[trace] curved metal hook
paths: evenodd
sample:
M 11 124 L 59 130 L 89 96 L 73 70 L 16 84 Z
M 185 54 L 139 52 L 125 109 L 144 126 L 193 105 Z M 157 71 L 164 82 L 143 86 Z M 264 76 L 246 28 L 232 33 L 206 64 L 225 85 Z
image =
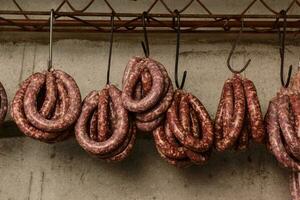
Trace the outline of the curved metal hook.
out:
M 181 89 L 184 87 L 185 79 L 186 81 L 187 71 L 184 71 L 181 83 L 179 86 L 178 75 L 178 66 L 179 56 L 180 40 L 180 14 L 178 10 L 175 10 L 174 13 L 176 14 L 177 20 L 177 26 L 176 31 L 177 35 L 176 42 L 176 49 L 175 66 L 175 83 L 177 88 Z
M 53 41 L 53 25 L 54 15 L 54 11 L 52 8 L 50 12 L 49 27 L 49 51 L 48 66 L 47 68 L 49 72 L 52 68 L 52 57 Z
M 142 15 L 142 19 L 141 17 L 143 26 L 144 37 L 144 41 L 141 42 L 141 43 L 145 56 L 146 57 L 148 58 L 150 54 L 149 45 L 147 32 L 146 27 L 146 17 L 148 20 L 148 14 L 145 10 Z
M 242 69 L 238 70 L 234 70 L 230 63 L 232 56 L 234 53 L 236 47 L 239 41 L 240 41 L 241 35 L 243 31 L 244 26 L 244 22 L 242 18 L 241 23 L 241 27 L 237 38 L 234 43 L 233 42 L 232 48 L 227 59 L 227 66 L 232 73 L 241 73 L 247 68 L 251 61 L 251 59 L 249 59 L 243 67 Z
M 279 50 L 281 62 L 280 67 L 280 71 L 281 85 L 286 88 L 288 87 L 290 80 L 292 72 L 292 65 L 289 66 L 288 75 L 286 82 L 284 80 L 284 69 L 285 51 L 285 45 L 286 27 L 286 12 L 285 10 L 281 10 L 280 13 L 283 17 L 283 32 L 280 31 L 280 28 L 278 28 L 279 42 L 280 46 Z
M 114 26 L 114 20 L 115 14 L 116 13 L 112 12 L 111 17 L 111 30 L 110 39 L 109 54 L 108 62 L 107 73 L 107 79 L 106 84 L 109 84 L 110 82 L 110 71 L 111 65 L 112 49 L 113 42 Z

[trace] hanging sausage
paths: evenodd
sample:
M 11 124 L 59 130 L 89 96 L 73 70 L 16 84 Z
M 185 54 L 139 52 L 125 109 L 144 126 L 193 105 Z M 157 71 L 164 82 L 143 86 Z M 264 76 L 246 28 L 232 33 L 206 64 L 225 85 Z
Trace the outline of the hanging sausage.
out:
M 264 140 L 265 132 L 261 110 L 255 87 L 252 81 L 248 79 L 244 78 L 237 74 L 234 74 L 232 78 L 227 80 L 224 84 L 220 101 L 218 107 L 215 119 L 215 146 L 218 151 L 224 151 L 233 147 L 238 150 L 242 150 L 247 148 L 249 144 L 249 140 L 252 139 L 258 143 L 262 143 Z
M 60 141 L 66 139 L 72 133 L 71 129 L 79 116 L 81 105 L 81 97 L 79 89 L 76 83 L 72 77 L 63 71 L 54 69 L 52 67 L 52 33 L 53 11 L 52 9 L 50 20 L 50 51 L 49 56 L 48 71 L 35 73 L 25 80 L 21 85 L 12 102 L 11 114 L 18 127 L 25 135 L 41 141 L 51 143 Z
M 289 66 L 288 77 L 286 82 L 284 79 L 283 72 L 284 68 L 285 46 L 286 22 L 286 12 L 281 10 L 281 14 L 284 16 L 283 31 L 279 30 L 280 54 L 281 61 L 280 70 L 280 75 L 282 88 L 280 90 L 277 94 L 269 103 L 268 109 L 265 118 L 265 122 L 267 130 L 267 134 L 268 138 L 267 142 L 267 146 L 270 151 L 275 157 L 280 164 L 282 166 L 291 170 L 290 181 L 290 189 L 292 200 L 300 200 L 300 178 L 299 174 L 300 168 L 300 74 L 299 67 L 292 79 L 290 84 L 290 79 L 292 71 L 292 65 Z
M 177 11 L 177 41 L 176 50 L 175 73 L 175 82 L 178 89 L 175 92 L 173 100 L 171 105 L 167 112 L 166 121 L 153 131 L 153 134 L 156 147 L 161 157 L 171 164 L 180 167 L 190 166 L 191 164 L 202 165 L 208 161 L 210 155 L 213 142 L 213 124 L 207 111 L 200 101 L 194 96 L 192 94 L 182 90 L 187 72 L 185 71 L 181 85 L 179 85 L 177 72 L 178 72 L 179 45 L 180 29 L 180 19 L 179 12 Z
M 7 95 L 4 87 L 0 81 L 0 126 L 4 121 L 5 117 L 7 113 L 8 105 Z
M 160 125 L 164 118 L 164 114 L 167 110 L 171 104 L 173 96 L 173 87 L 170 79 L 163 65 L 160 63 L 150 58 L 135 57 L 131 59 L 126 67 L 123 78 L 123 89 L 122 98 L 124 107 L 128 110 L 135 113 L 136 123 L 138 129 L 142 131 L 150 132 Z
M 252 81 L 241 76 L 240 73 L 244 71 L 251 62 L 250 58 L 241 70 L 237 71 L 232 68 L 230 64 L 230 61 L 241 35 L 243 28 L 243 22 L 238 37 L 233 45 L 227 61 L 227 65 L 230 71 L 234 73 L 233 77 L 225 81 L 215 118 L 215 122 L 214 126 L 215 130 L 215 148 L 219 151 L 224 151 L 231 148 L 235 148 L 237 150 L 243 150 L 248 147 L 250 139 L 258 143 L 263 143 L 265 135 L 265 130 L 263 122 L 263 118 L 260 105 L 255 87 Z
M 114 17 L 112 14 L 111 21 L 111 33 L 109 57 L 107 76 L 107 84 L 105 88 L 99 91 L 91 91 L 84 100 L 80 116 L 76 124 L 75 131 L 76 139 L 83 149 L 89 153 L 107 161 L 121 161 L 128 157 L 133 148 L 136 137 L 136 125 L 129 115 L 128 111 L 124 107 L 122 101 L 122 92 L 115 86 L 109 83 L 109 78 L 112 49 L 114 22 Z
M 160 125 L 164 119 L 164 115 L 171 104 L 173 96 L 173 86 L 168 74 L 164 66 L 156 60 L 149 58 L 150 53 L 145 23 L 145 19 L 148 13 L 144 12 L 142 16 L 144 35 L 144 41 L 142 45 L 144 49 L 145 57 L 134 57 L 130 59 L 125 69 L 122 82 L 123 86 L 122 100 L 124 107 L 131 112 L 135 113 L 136 124 L 138 129 L 145 132 L 150 132 Z

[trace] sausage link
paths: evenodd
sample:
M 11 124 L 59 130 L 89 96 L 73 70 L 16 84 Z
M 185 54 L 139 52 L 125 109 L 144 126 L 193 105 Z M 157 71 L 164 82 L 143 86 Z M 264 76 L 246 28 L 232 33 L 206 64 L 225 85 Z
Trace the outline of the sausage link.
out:
M 210 147 L 213 141 L 213 130 L 212 123 L 208 114 L 201 102 L 195 97 L 193 95 L 189 94 L 189 102 L 191 106 L 195 111 L 199 120 L 202 123 L 205 130 L 203 130 L 203 138 L 199 139 L 195 137 L 191 134 L 185 131 L 178 119 L 178 113 L 177 109 L 178 105 L 177 105 L 176 101 L 173 101 L 171 106 L 167 113 L 167 119 L 169 124 L 170 122 L 170 128 L 173 133 L 180 142 L 181 143 L 186 147 L 194 151 L 199 152 L 203 152 L 207 151 Z
M 156 118 L 157 118 L 164 113 L 165 113 L 172 103 L 174 90 L 173 91 L 173 86 L 170 82 L 167 92 L 167 93 L 161 100 L 161 101 L 152 108 L 146 111 L 147 112 L 137 113 L 136 118 L 140 121 L 146 122 L 151 121 L 152 121 Z
M 137 128 L 142 131 L 146 132 L 150 132 L 152 131 L 159 126 L 162 122 L 164 118 L 163 114 L 162 116 L 161 116 L 157 118 L 152 121 L 148 122 L 141 122 L 137 120 L 136 123 Z
M 102 89 L 99 94 L 98 107 L 98 125 L 97 123 L 98 131 L 98 138 L 99 142 L 103 142 L 103 141 L 107 140 L 108 136 L 109 128 L 109 123 L 108 119 L 109 115 L 109 90 L 107 86 L 106 88 Z
M 129 124 L 128 113 L 125 109 L 122 104 L 121 96 L 121 92 L 114 86 L 110 85 L 108 89 L 110 98 L 113 104 L 115 111 L 118 120 L 110 138 L 105 141 L 101 142 L 97 142 L 90 139 L 87 134 L 86 129 L 86 125 L 87 121 L 93 110 L 97 108 L 99 96 L 96 91 L 90 93 L 85 99 L 83 105 L 82 111 L 80 116 L 75 127 L 75 132 L 76 138 L 80 145 L 87 151 L 93 154 L 98 155 L 104 155 L 117 149 L 123 142 L 126 138 L 127 134 L 129 130 Z
M 142 112 L 147 110 L 156 104 L 160 98 L 162 94 L 164 88 L 163 81 L 163 76 L 159 68 L 155 63 L 151 62 L 147 61 L 149 62 L 140 62 L 136 65 L 132 66 L 128 77 L 125 81 L 123 88 L 122 98 L 124 107 L 130 111 L 133 112 Z M 142 67 L 142 65 L 146 65 L 152 78 L 152 85 L 151 89 L 145 97 L 144 97 L 140 100 L 135 100 L 131 97 L 134 91 L 135 86 L 137 83 L 144 67 Z
M 244 121 L 243 127 L 237 142 L 236 150 L 241 151 L 246 150 L 248 148 L 249 144 L 249 128 L 248 119 L 247 117 Z
M 199 121 L 198 121 L 196 112 L 192 109 L 191 111 L 190 109 L 191 125 L 191 132 L 194 137 L 196 137 L 201 138 L 202 136 L 201 130 L 202 126 L 200 129 Z
M 107 159 L 107 161 L 111 161 L 115 162 L 123 160 L 128 157 L 131 152 L 132 152 L 133 146 L 135 142 L 136 138 L 136 134 L 137 130 L 135 126 L 136 125 L 132 125 L 132 127 L 130 131 L 131 133 L 129 138 L 130 138 L 129 142 L 127 142 L 125 141 L 126 146 L 123 150 L 123 151 Z
M 179 103 L 178 108 L 179 106 L 179 120 L 182 127 L 186 132 L 190 132 L 191 126 L 190 114 L 189 99 L 188 94 L 182 93 L 180 97 Z
M 160 126 L 156 128 L 153 132 L 154 140 L 157 147 L 159 147 L 161 153 L 165 155 L 167 157 L 171 159 L 182 159 L 186 158 L 186 155 L 183 147 L 178 147 L 171 144 L 167 139 L 165 135 L 165 130 L 164 125 L 160 125 Z
M 40 108 L 39 112 L 43 118 L 49 118 L 54 109 L 56 104 L 57 94 L 57 88 L 56 84 L 55 79 L 51 72 L 46 72 L 46 81 L 45 79 L 46 85 L 46 89 L 45 98 L 42 105 L 41 110 Z
M 295 128 L 296 135 L 299 141 L 300 135 L 300 95 L 298 94 L 290 94 L 289 96 L 291 107 L 292 113 L 294 113 L 294 120 L 291 120 L 295 122 L 294 126 Z
M 132 57 L 127 64 L 124 71 L 122 81 L 122 85 L 124 85 L 126 80 L 127 80 L 130 73 L 131 68 L 142 60 L 142 58 L 137 56 L 133 57 Z
M 141 74 L 141 78 L 142 88 L 143 89 L 142 92 L 142 96 L 145 97 L 148 93 L 149 92 L 150 92 L 152 85 L 152 81 L 151 74 L 150 74 L 148 69 L 146 68 L 144 68 Z
M 224 139 L 230 140 L 231 139 L 226 139 L 230 137 L 229 134 L 231 128 L 232 128 L 231 124 L 233 119 L 234 109 L 234 101 L 235 101 L 234 97 L 234 93 L 232 80 L 230 80 L 226 83 L 225 84 L 224 103 L 223 105 L 224 107 L 222 119 L 223 121 L 223 135 Z
M 273 99 L 269 104 L 267 115 L 265 118 L 266 120 L 266 125 L 269 141 L 271 148 L 271 149 L 277 160 L 281 165 L 287 168 L 290 168 L 295 171 L 299 171 L 300 169 L 300 165 L 291 158 L 286 151 L 283 144 L 281 140 L 280 132 L 280 128 L 278 120 L 277 105 L 276 99 Z
M 89 135 L 90 139 L 94 140 L 95 141 L 99 141 L 98 134 L 98 125 L 97 127 L 98 123 L 97 124 L 98 120 L 98 112 L 99 111 L 95 110 L 92 115 L 89 123 Z
M 175 166 L 179 168 L 184 168 L 188 167 L 192 165 L 191 161 L 187 159 L 172 159 L 165 156 L 161 151 L 159 146 L 156 146 L 157 151 L 162 158 L 170 164 Z
M 4 87 L 0 81 L 0 125 L 2 124 L 5 118 L 7 111 L 8 107 L 8 103 L 6 91 L 5 91 Z
M 299 161 L 300 159 L 300 142 L 295 132 L 295 131 L 291 117 L 289 97 L 285 95 L 278 98 L 277 108 L 278 112 L 278 119 L 282 134 L 294 157 L 295 156 Z
M 223 120 L 224 104 L 224 100 L 226 85 L 226 81 L 223 87 L 221 95 L 217 109 L 216 116 L 215 114 L 214 126 L 215 136 L 215 140 L 214 144 L 216 148 L 218 143 L 224 137 L 223 134 Z
M 263 122 L 263 117 L 255 86 L 254 86 L 253 82 L 248 79 L 243 79 L 243 83 L 245 94 L 247 105 L 247 109 L 249 114 L 249 118 L 251 131 L 251 136 L 255 142 L 259 143 L 263 143 L 265 135 L 265 130 Z
M 53 132 L 56 131 L 61 131 L 65 130 L 73 124 L 76 120 L 80 113 L 81 100 L 80 93 L 79 89 L 76 83 L 69 75 L 64 72 L 59 70 L 56 70 L 52 72 L 57 79 L 61 79 L 64 84 L 68 94 L 70 98 L 70 103 L 68 111 L 61 118 L 55 119 L 44 119 L 41 115 L 37 110 L 36 103 L 38 93 L 41 88 L 44 81 L 45 77 L 41 75 L 35 78 L 35 80 L 30 83 L 26 91 L 24 99 L 24 109 L 26 116 L 31 123 L 36 127 L 42 130 Z
M 37 139 L 46 142 L 51 141 L 49 140 L 54 139 L 58 136 L 62 134 L 62 132 L 50 132 L 42 131 L 38 129 L 31 125 L 31 124 L 27 119 L 24 112 L 24 105 L 23 103 L 26 90 L 31 81 L 34 80 L 42 74 L 40 73 L 36 73 L 32 75 L 21 84 L 21 86 L 17 92 L 12 102 L 11 111 L 11 115 L 19 129 L 26 135 L 35 139 Z
M 207 163 L 210 155 L 210 153 L 207 153 L 211 151 L 200 153 L 195 152 L 186 148 L 185 151 L 185 152 L 191 161 L 193 163 L 197 165 L 203 165 Z
M 243 124 L 245 112 L 245 96 L 243 86 L 240 77 L 236 76 L 234 76 L 232 80 L 233 91 L 234 95 L 234 111 L 231 123 L 227 133 L 224 134 L 224 138 L 221 140 L 216 142 L 216 149 L 219 151 L 224 151 L 227 149 L 232 147 L 235 142 L 236 142 L 241 131 L 243 127 Z
M 64 86 L 63 82 L 59 79 L 56 79 L 57 91 L 58 95 L 58 100 L 56 102 L 56 109 L 52 117 L 52 119 L 57 119 L 62 117 L 67 111 L 69 107 L 69 100 L 70 100 L 68 96 L 67 91 Z

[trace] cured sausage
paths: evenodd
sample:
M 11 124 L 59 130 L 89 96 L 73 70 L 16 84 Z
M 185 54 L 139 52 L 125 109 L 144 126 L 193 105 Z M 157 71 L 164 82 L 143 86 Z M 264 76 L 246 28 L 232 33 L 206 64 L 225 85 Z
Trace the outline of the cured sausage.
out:
M 50 72 L 46 72 L 46 78 L 45 76 L 46 82 L 46 91 L 44 100 L 41 108 L 39 111 L 42 117 L 47 118 L 50 116 L 53 111 L 55 107 L 57 96 L 57 88 L 53 74 Z
M 161 116 L 157 118 L 152 121 L 144 122 L 138 121 L 140 120 L 136 120 L 136 125 L 139 130 L 146 132 L 150 132 L 152 131 L 161 124 L 164 119 L 164 116 Z
M 77 119 L 78 118 L 81 106 L 81 100 L 79 88 L 73 79 L 65 72 L 58 70 L 51 70 L 51 71 L 40 73 L 36 73 L 32 75 L 22 83 L 20 88 L 17 92 L 12 102 L 11 114 L 19 129 L 27 136 L 49 143 L 61 141 L 70 137 L 72 132 L 71 131 L 72 127 Z M 39 103 L 42 107 L 38 107 Z
M 233 147 L 237 150 L 242 150 L 246 149 L 249 145 L 250 139 L 258 143 L 264 143 L 265 135 L 265 131 L 264 122 L 259 101 L 257 95 L 256 89 L 252 81 L 246 78 L 242 78 L 239 74 L 234 74 L 233 77 L 225 81 L 222 92 L 217 111 L 215 118 L 214 129 L 215 127 L 215 146 L 216 150 L 220 151 L 224 151 Z
M 137 64 L 132 66 L 132 68 L 131 68 L 128 76 L 124 83 L 123 88 L 122 99 L 124 107 L 128 110 L 132 112 L 142 112 L 147 110 L 156 104 L 157 102 L 160 98 L 162 94 L 164 88 L 163 81 L 163 75 L 159 67 L 156 63 L 155 63 L 148 60 L 146 61 L 141 61 Z M 132 95 L 134 91 L 135 86 L 137 83 L 142 72 L 144 67 L 147 67 L 152 78 L 152 85 L 151 89 L 146 96 L 139 100 L 132 99 Z
M 139 113 L 137 113 L 136 117 L 138 121 L 147 122 L 152 121 L 157 118 L 161 116 L 164 112 L 165 113 L 170 106 L 172 102 L 174 90 L 173 89 L 173 85 L 170 83 L 166 94 L 157 105 L 145 112 Z
M 136 127 L 134 123 L 130 121 L 128 111 L 123 107 L 121 95 L 121 91 L 117 89 L 114 85 L 107 85 L 101 92 L 93 91 L 84 99 L 81 114 L 75 126 L 75 134 L 78 142 L 84 150 L 102 159 L 109 161 L 119 161 L 125 159 L 131 151 L 135 142 L 136 136 Z M 93 119 L 93 115 L 97 116 L 97 125 L 93 126 L 97 128 L 96 134 L 98 139 L 89 137 L 88 126 Z
M 2 124 L 5 118 L 7 111 L 8 107 L 8 103 L 6 91 L 5 91 L 4 87 L 0 81 L 0 124 Z
M 232 147 L 235 142 L 236 142 L 243 127 L 243 124 L 245 112 L 245 97 L 242 82 L 239 76 L 234 76 L 232 80 L 233 81 L 228 82 L 224 87 L 229 87 L 225 89 L 224 102 L 223 106 L 224 106 L 223 123 L 225 127 L 223 125 L 223 133 L 224 137 L 220 140 L 216 142 L 216 149 L 219 151 L 224 151 L 229 148 Z M 230 91 L 230 85 L 233 89 L 233 97 Z M 226 102 L 229 105 L 233 105 L 233 112 L 231 107 L 230 106 L 226 106 Z M 229 101 L 234 101 L 234 105 Z M 231 120 L 226 119 L 228 116 Z M 224 120 L 225 117 L 226 120 Z M 229 123 L 228 125 L 226 124 Z
M 31 124 L 26 117 L 24 111 L 24 105 L 23 103 L 26 90 L 28 86 L 33 79 L 34 81 L 36 77 L 40 76 L 40 73 L 36 73 L 32 75 L 22 83 L 20 88 L 17 92 L 12 102 L 11 113 L 12 116 L 16 124 L 21 131 L 22 132 L 26 135 L 35 139 L 37 139 L 46 142 L 50 139 L 50 141 L 55 139 L 60 135 L 64 133 L 60 132 L 48 132 L 38 129 Z
M 190 164 L 202 165 L 206 163 L 210 156 L 211 148 L 210 148 L 213 142 L 213 132 L 212 130 L 213 126 L 208 114 L 199 100 L 192 95 L 182 90 L 176 90 L 171 107 L 167 110 L 167 118 L 163 126 L 161 125 L 153 131 L 153 134 L 157 149 L 162 158 L 169 163 L 178 167 L 184 167 L 192 165 Z M 183 136 L 178 136 L 175 132 L 176 128 L 183 132 L 178 134 L 186 134 Z M 203 147 L 201 151 L 199 147 Z
M 295 132 L 294 125 L 292 119 L 290 109 L 289 111 L 290 105 L 289 98 L 287 95 L 283 95 L 277 99 L 277 103 L 278 119 L 281 131 L 286 143 L 287 143 L 292 154 L 299 160 L 300 160 L 300 142 Z
M 243 85 L 245 93 L 247 109 L 247 111 L 249 114 L 249 123 L 251 131 L 251 136 L 254 141 L 258 143 L 262 143 L 264 141 L 265 135 L 265 130 L 263 122 L 263 117 L 255 86 L 254 86 L 253 82 L 248 79 L 244 78 L 246 79 L 243 79 Z
M 298 171 L 300 170 L 300 165 L 291 158 L 287 152 L 284 147 L 284 145 L 281 140 L 280 129 L 279 123 L 278 121 L 277 100 L 276 98 L 271 101 L 270 101 L 266 118 L 266 124 L 268 135 L 269 141 L 271 148 L 272 151 L 276 158 L 283 167 L 289 168 L 293 170 Z
M 167 113 L 167 119 L 170 124 L 170 128 L 171 130 L 179 141 L 185 146 L 197 152 L 202 152 L 207 151 L 210 147 L 213 141 L 213 130 L 212 123 L 208 114 L 204 107 L 201 103 L 197 98 L 190 94 L 188 96 L 189 103 L 191 106 L 195 111 L 199 120 L 202 123 L 205 130 L 203 130 L 201 139 L 199 139 L 195 137 L 191 134 L 184 130 L 182 126 L 179 121 L 178 114 L 178 103 L 176 103 L 176 100 L 173 101 L 171 106 Z
M 39 74 L 31 81 L 26 90 L 24 98 L 24 111 L 29 121 L 36 127 L 42 130 L 48 131 L 50 132 L 61 131 L 65 130 L 73 124 L 77 119 L 80 113 L 81 98 L 79 89 L 75 81 L 69 75 L 62 71 L 58 70 L 53 70 L 53 74 L 57 79 L 61 79 L 67 91 L 67 94 L 73 98 L 70 100 L 68 109 L 61 118 L 53 119 L 49 119 L 45 118 L 38 112 L 36 104 L 37 96 L 45 81 L 45 74 Z

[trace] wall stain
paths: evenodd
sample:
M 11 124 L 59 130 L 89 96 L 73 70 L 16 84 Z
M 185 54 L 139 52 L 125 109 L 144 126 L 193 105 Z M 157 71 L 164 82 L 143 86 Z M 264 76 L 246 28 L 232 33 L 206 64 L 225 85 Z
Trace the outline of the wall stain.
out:
M 33 172 L 30 172 L 30 176 L 29 183 L 28 191 L 27 200 L 30 200 L 31 192 L 32 188 L 33 176 Z
M 41 181 L 40 196 L 40 200 L 42 200 L 43 199 L 44 185 L 45 172 L 43 171 L 42 170 Z

